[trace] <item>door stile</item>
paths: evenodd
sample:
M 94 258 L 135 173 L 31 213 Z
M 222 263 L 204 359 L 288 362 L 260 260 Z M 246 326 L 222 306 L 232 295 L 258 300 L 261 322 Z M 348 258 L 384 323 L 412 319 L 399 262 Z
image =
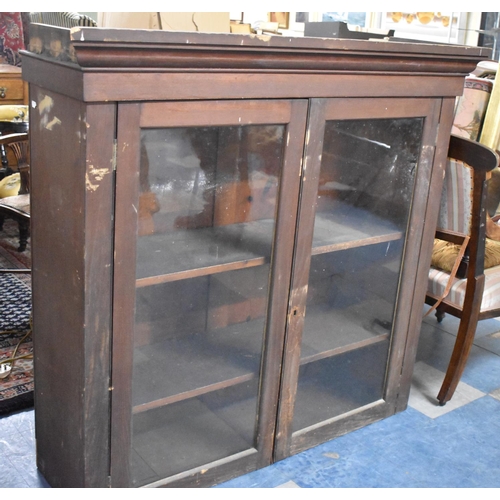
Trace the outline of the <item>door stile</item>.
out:
M 277 419 L 277 430 L 275 440 L 274 460 L 280 460 L 289 455 L 292 433 L 292 424 L 295 396 L 297 388 L 301 349 L 302 332 L 304 321 L 314 224 L 316 196 L 319 180 L 325 121 L 325 99 L 311 99 L 306 135 L 302 175 L 302 182 L 298 213 L 297 228 L 295 239 L 295 252 L 293 259 L 292 277 L 288 303 L 287 322 L 285 336 L 285 342 Z
M 134 272 L 129 272 L 135 267 L 136 253 L 135 238 L 130 237 L 137 234 L 137 212 L 139 196 L 139 170 L 140 128 L 136 126 L 120 126 L 120 124 L 139 124 L 140 104 L 133 104 L 120 104 L 118 111 L 117 164 L 116 172 L 115 211 L 115 244 L 113 308 L 113 338 L 111 410 L 111 460 L 110 471 L 112 487 L 129 487 L 130 483 L 129 457 L 131 448 L 131 396 L 133 340 L 136 278 Z
M 298 213 L 296 201 L 299 195 L 303 157 L 303 145 L 306 132 L 306 125 L 308 100 L 293 100 L 291 104 L 291 118 L 287 130 L 284 159 L 277 212 L 268 310 L 261 370 L 261 381 L 259 399 L 257 446 L 260 452 L 260 466 L 269 465 L 272 461 L 279 394 L 279 383 L 281 374 L 287 312 L 287 299 L 291 278 L 295 232 Z
M 433 151 L 433 157 L 429 159 L 432 172 L 427 188 L 426 199 L 426 215 L 423 219 L 423 237 L 416 260 L 417 269 L 416 274 L 416 285 L 413 291 L 413 301 L 409 322 L 408 335 L 405 346 L 400 386 L 398 396 L 396 411 L 403 411 L 407 406 L 412 376 L 418 344 L 418 337 L 423 314 L 423 309 L 427 284 L 426 277 L 428 273 L 431 259 L 432 247 L 438 215 L 448 149 L 449 136 L 451 132 L 455 99 L 447 98 L 439 102 L 436 111 L 435 119 L 437 123 L 431 130 L 434 134 L 433 144 L 437 145 Z
M 396 407 L 400 389 L 404 384 L 401 379 L 402 366 L 408 344 L 408 337 L 411 331 L 410 312 L 415 310 L 422 311 L 424 296 L 420 298 L 415 286 L 419 281 L 416 271 L 420 257 L 420 249 L 416 242 L 422 241 L 424 226 L 426 222 L 427 203 L 434 159 L 440 110 L 440 101 L 434 100 L 426 100 L 418 104 L 415 115 L 419 114 L 425 118 L 421 144 L 421 151 L 417 166 L 418 171 L 408 223 L 406 241 L 397 300 L 398 305 L 393 329 L 399 334 L 392 337 L 392 341 L 388 363 L 386 387 L 384 398 L 387 402 Z M 392 370 L 391 366 L 398 367 Z M 415 305 L 420 302 L 420 306 Z

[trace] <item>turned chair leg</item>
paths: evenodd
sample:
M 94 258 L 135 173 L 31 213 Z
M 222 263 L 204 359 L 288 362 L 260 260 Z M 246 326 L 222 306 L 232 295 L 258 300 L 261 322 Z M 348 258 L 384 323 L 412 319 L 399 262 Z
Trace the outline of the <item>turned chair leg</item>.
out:
M 438 307 L 436 310 L 435 315 L 438 323 L 441 323 L 443 320 L 445 316 L 445 312 L 444 312 Z
M 19 222 L 19 243 L 18 252 L 22 252 L 26 250 L 28 240 L 30 231 L 30 226 L 29 221 L 22 221 L 24 222 Z

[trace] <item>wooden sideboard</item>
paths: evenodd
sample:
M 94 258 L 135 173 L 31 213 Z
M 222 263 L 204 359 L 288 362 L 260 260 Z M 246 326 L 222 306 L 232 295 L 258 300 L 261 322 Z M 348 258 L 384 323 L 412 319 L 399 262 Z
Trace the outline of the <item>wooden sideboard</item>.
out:
M 0 64 L 0 105 L 4 104 L 8 104 L 10 105 L 15 104 L 28 105 L 28 84 L 22 80 L 22 72 L 21 68 L 10 65 Z
M 399 42 L 253 36 L 92 28 L 65 30 L 32 25 L 30 51 L 23 54 L 23 77 L 30 83 L 32 229 L 37 461 L 39 469 L 53 487 L 209 486 L 261 467 L 406 409 L 420 327 L 429 265 L 456 95 L 462 93 L 464 77 L 490 52 L 482 48 Z

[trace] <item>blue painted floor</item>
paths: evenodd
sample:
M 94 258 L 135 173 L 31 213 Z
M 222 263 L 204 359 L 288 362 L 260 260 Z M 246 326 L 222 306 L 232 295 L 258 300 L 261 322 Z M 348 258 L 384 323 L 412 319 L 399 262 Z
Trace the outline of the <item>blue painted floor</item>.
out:
M 500 488 L 500 321 L 494 319 L 480 322 L 469 361 L 459 387 L 452 400 L 443 407 L 438 407 L 435 398 L 441 384 L 454 341 L 459 321 L 448 315 L 440 325 L 431 317 L 424 318 L 408 410 L 262 469 L 219 485 L 215 488 Z M 4 488 L 43 488 L 49 486 L 37 471 L 35 463 L 34 411 L 26 411 L 0 419 L 0 486 Z

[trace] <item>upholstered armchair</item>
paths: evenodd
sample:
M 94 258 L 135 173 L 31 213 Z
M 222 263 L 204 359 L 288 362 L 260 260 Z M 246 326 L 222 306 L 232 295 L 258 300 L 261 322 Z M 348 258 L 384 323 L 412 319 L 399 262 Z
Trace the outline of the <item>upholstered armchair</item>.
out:
M 459 330 L 444 381 L 437 397 L 440 405 L 444 405 L 453 395 L 464 370 L 474 338 L 478 321 L 500 315 L 500 242 L 487 237 L 486 185 L 488 173 L 499 166 L 499 156 L 493 150 L 479 143 L 452 135 L 451 138 L 439 219 L 431 267 L 429 273 L 426 301 L 435 310 L 438 321 L 442 321 L 446 312 L 460 319 Z M 489 218 L 489 227 L 496 224 Z

